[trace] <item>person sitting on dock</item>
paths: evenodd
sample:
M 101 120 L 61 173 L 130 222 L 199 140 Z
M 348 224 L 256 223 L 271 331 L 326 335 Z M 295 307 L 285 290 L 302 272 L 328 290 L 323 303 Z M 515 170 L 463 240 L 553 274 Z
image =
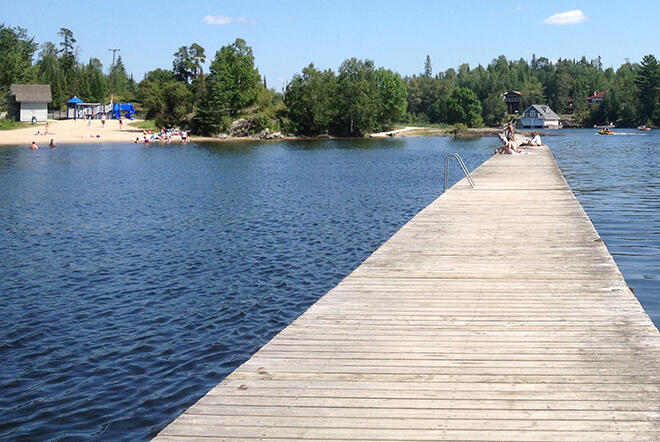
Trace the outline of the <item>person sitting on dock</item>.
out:
M 513 154 L 514 152 L 520 154 L 522 153 L 517 147 L 515 140 L 516 139 L 511 139 L 506 141 L 504 145 L 495 150 L 494 154 Z
M 540 137 L 539 132 L 534 132 L 534 136 L 531 140 L 527 140 L 520 145 L 522 146 L 540 146 L 543 144 Z

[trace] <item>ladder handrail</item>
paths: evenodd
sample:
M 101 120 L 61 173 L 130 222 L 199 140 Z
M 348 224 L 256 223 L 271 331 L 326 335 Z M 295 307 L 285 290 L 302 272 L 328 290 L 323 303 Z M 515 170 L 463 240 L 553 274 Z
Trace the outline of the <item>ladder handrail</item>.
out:
M 449 186 L 449 162 L 452 157 L 457 160 L 459 164 L 470 184 L 473 189 L 475 185 L 474 180 L 473 180 L 462 159 L 458 153 L 454 153 L 447 156 L 445 160 L 444 186 L 444 191 L 446 192 Z

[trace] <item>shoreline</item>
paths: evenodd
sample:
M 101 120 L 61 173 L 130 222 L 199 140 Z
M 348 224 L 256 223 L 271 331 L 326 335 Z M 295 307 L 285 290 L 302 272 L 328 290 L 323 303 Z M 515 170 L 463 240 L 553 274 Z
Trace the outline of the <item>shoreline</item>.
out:
M 128 125 L 129 121 L 124 121 L 124 127 L 120 129 L 118 120 L 107 120 L 104 128 L 99 120 L 93 120 L 90 126 L 85 120 L 48 120 L 48 134 L 42 135 L 47 124 L 41 123 L 29 127 L 0 131 L 0 146 L 29 147 L 33 140 L 42 148 L 47 148 L 51 138 L 58 144 L 130 143 L 135 144 L 144 144 L 141 142 L 135 143 L 136 138 L 142 139 L 143 130 Z M 211 137 L 189 135 L 188 142 L 254 142 L 324 140 L 364 139 L 391 138 L 432 137 L 477 138 L 484 137 L 498 137 L 502 132 L 502 128 L 470 128 L 467 132 L 459 134 L 452 133 L 453 128 L 439 128 L 414 126 L 401 128 L 373 134 L 368 134 L 362 137 L 338 137 L 325 135 L 313 136 L 284 136 L 280 138 L 266 139 L 255 137 Z M 561 134 L 545 131 L 540 131 L 541 136 L 558 136 Z M 182 144 L 181 138 L 177 137 L 168 144 Z M 520 130 L 520 134 L 529 135 L 533 130 Z M 143 120 L 133 120 L 138 123 Z

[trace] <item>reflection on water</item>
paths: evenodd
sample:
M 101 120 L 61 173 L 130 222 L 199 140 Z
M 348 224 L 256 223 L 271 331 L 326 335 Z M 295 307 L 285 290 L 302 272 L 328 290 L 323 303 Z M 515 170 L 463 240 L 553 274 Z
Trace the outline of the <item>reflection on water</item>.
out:
M 457 148 L 449 139 L 417 139 L 413 140 L 353 140 L 269 143 L 253 142 L 176 146 L 109 145 L 67 146 L 33 152 L 26 149 L 0 148 L 0 243 L 2 247 L 0 291 L 3 295 L 0 319 L 0 439 L 146 439 L 154 435 L 342 279 L 413 216 L 441 193 L 443 157 Z M 489 157 L 492 139 L 463 145 L 461 152 L 471 170 Z
M 622 272 L 627 282 L 656 326 L 660 326 L 660 171 L 658 167 L 660 160 L 660 131 L 642 132 L 630 129 L 616 130 L 616 134 L 611 136 L 599 135 L 592 129 L 562 131 L 564 136 L 548 138 L 544 141 L 550 144 L 560 166 L 574 192 L 590 217 Z

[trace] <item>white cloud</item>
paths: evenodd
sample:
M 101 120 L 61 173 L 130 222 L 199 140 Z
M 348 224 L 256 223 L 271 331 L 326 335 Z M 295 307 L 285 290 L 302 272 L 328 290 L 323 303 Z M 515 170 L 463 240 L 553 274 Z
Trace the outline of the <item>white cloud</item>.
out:
M 551 25 L 573 25 L 581 23 L 585 21 L 588 17 L 584 14 L 582 10 L 573 10 L 569 11 L 555 14 L 543 20 L 543 23 Z
M 203 17 L 201 21 L 206 24 L 211 25 L 225 25 L 233 23 L 246 23 L 255 24 L 257 20 L 253 19 L 249 19 L 244 17 L 231 17 L 219 15 L 211 16 L 213 15 L 208 15 Z

